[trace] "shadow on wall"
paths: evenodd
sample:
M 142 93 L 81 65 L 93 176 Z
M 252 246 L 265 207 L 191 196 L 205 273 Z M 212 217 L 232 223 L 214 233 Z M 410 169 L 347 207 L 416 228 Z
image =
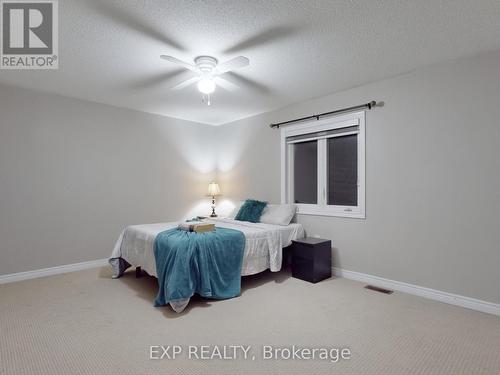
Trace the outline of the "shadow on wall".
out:
M 245 161 L 243 159 L 244 155 L 250 154 L 249 147 L 255 147 L 254 140 L 254 135 L 255 129 L 247 125 L 241 126 L 227 127 L 225 132 L 219 133 L 218 144 L 216 158 L 217 179 L 220 185 L 224 195 L 234 198 L 244 198 L 239 196 L 246 188 L 249 184 L 248 178 L 249 178 L 244 165 Z
M 216 161 L 216 152 L 213 143 L 212 128 L 205 125 L 198 125 L 194 124 L 191 126 L 178 126 L 173 133 L 172 127 L 165 127 L 163 137 L 174 146 L 185 161 L 196 171 L 206 175 L 210 175 L 212 179 L 215 177 Z
M 240 162 L 247 149 L 252 144 L 256 130 L 247 124 L 240 126 L 224 126 L 224 132 L 219 131 L 217 139 L 215 141 L 217 142 L 215 163 L 218 172 L 226 173 L 234 169 Z
M 338 248 L 332 246 L 332 267 L 342 268 L 341 266 L 340 257 L 340 253 L 338 249 Z
M 172 127 L 166 127 L 162 128 L 162 137 L 166 140 L 177 150 L 179 157 L 182 161 L 183 166 L 178 166 L 174 169 L 178 175 L 169 174 L 166 178 L 170 184 L 179 184 L 178 179 L 187 184 L 175 197 L 170 197 L 170 199 L 178 200 L 179 199 L 186 202 L 193 202 L 188 208 L 184 208 L 182 216 L 176 216 L 174 220 L 179 220 L 190 219 L 197 216 L 206 216 L 210 214 L 211 210 L 209 197 L 206 198 L 207 186 L 210 181 L 215 180 L 216 175 L 215 166 L 216 155 L 211 139 L 212 133 L 212 129 L 204 125 L 199 125 L 193 124 L 193 126 L 182 126 L 176 127 L 173 131 Z M 166 164 L 176 163 L 176 161 L 170 160 L 165 160 Z M 165 194 L 170 194 L 167 190 Z

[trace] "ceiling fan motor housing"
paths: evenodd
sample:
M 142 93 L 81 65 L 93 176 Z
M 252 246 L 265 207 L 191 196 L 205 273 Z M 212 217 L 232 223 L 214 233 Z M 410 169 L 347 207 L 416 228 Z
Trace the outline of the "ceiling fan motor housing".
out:
M 209 74 L 213 73 L 217 65 L 218 61 L 214 57 L 208 56 L 198 56 L 200 57 L 196 57 L 194 61 L 198 70 L 203 73 L 205 74 Z

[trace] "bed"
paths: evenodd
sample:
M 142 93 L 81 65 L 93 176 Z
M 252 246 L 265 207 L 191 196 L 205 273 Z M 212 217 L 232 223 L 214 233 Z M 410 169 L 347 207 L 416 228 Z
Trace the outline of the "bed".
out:
M 239 221 L 228 218 L 209 218 L 207 222 L 214 223 L 217 227 L 233 229 L 243 232 L 245 239 L 245 245 L 241 272 L 242 276 L 257 274 L 268 269 L 274 272 L 280 271 L 282 264 L 282 249 L 290 245 L 292 240 L 304 237 L 304 230 L 301 224 L 293 223 L 286 225 L 279 225 Z M 157 277 L 156 266 L 153 248 L 156 236 L 163 231 L 177 227 L 178 222 L 161 223 L 129 226 L 121 233 L 110 257 L 110 264 L 114 267 L 115 277 L 119 277 L 129 266 L 139 267 L 150 275 Z M 182 311 L 190 300 L 171 303 L 172 308 L 178 312 Z

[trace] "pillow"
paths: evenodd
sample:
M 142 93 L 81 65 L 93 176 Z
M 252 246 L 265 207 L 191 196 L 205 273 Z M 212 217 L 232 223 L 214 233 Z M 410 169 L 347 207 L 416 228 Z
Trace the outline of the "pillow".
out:
M 250 199 L 247 199 L 238 212 L 234 220 L 245 221 L 255 223 L 259 222 L 261 216 L 263 211 L 267 204 L 268 203 Z
M 231 219 L 234 219 L 239 211 L 241 207 L 244 203 L 244 201 L 239 201 L 237 202 L 236 202 L 234 207 L 228 215 L 227 217 Z
M 296 212 L 296 206 L 292 204 L 270 204 L 265 207 L 259 222 L 270 224 L 280 225 L 284 226 L 289 225 Z

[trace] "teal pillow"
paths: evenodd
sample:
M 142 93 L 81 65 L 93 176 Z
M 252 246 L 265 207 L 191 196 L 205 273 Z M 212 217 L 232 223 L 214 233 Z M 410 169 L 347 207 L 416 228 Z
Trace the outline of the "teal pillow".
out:
M 260 218 L 264 209 L 268 202 L 256 201 L 258 200 L 247 199 L 241 207 L 236 216 L 234 220 L 253 222 L 251 223 L 256 223 L 260 222 Z

